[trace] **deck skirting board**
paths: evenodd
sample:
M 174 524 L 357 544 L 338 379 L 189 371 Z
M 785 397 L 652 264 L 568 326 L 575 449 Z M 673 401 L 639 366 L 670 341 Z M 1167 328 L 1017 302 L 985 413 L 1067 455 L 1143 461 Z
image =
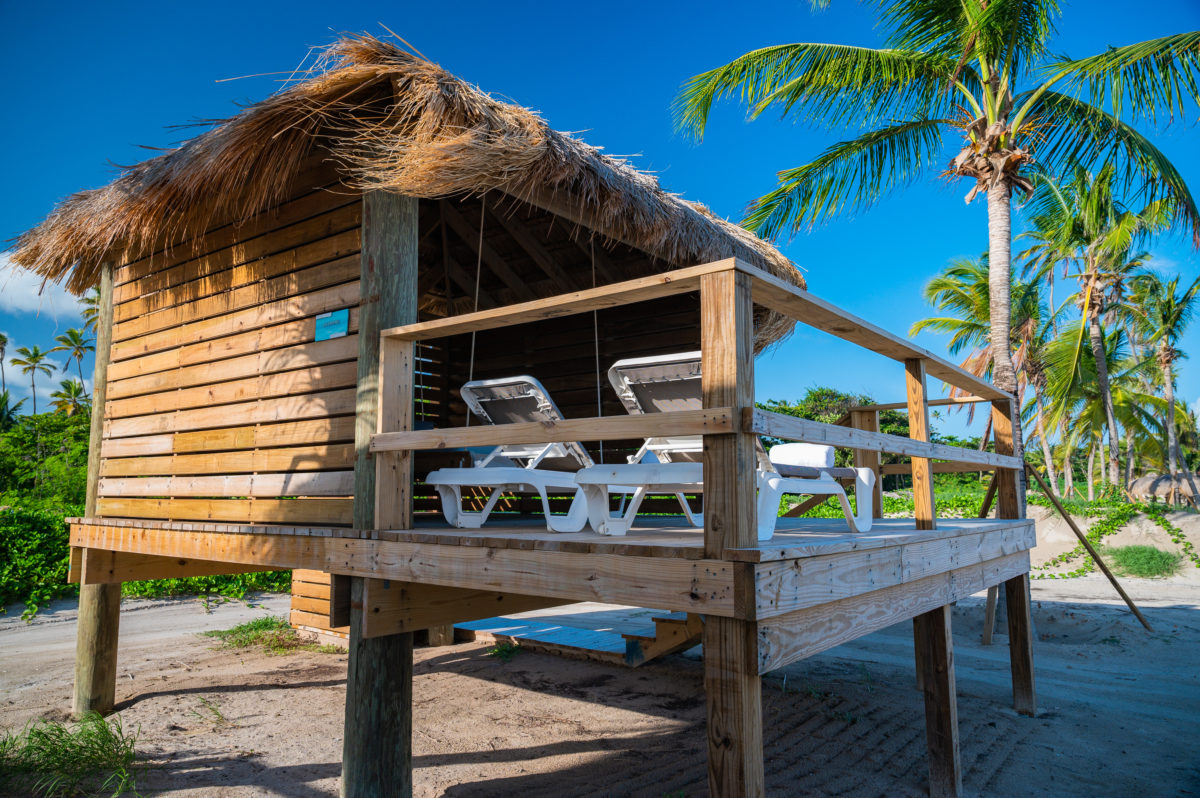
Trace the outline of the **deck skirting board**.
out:
M 758 623 L 758 671 L 763 674 L 958 600 L 1029 571 L 1029 555 L 1026 550 L 910 582 L 796 611 Z

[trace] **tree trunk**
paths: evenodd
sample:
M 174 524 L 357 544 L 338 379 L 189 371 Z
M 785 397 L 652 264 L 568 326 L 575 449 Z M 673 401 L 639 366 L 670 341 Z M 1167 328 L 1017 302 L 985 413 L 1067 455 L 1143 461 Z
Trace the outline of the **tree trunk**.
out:
M 1135 445 L 1134 432 L 1132 428 L 1127 426 L 1125 430 L 1126 456 L 1124 467 L 1124 483 L 1127 489 L 1132 483 L 1136 456 Z
M 1017 397 L 1017 376 L 1012 357 L 1011 332 L 1011 185 L 1003 180 L 988 189 L 989 282 L 990 349 L 993 363 L 993 383 L 1000 389 Z M 1012 423 L 1013 455 L 1023 459 L 1024 445 L 1019 408 L 1015 406 Z M 1026 476 L 1024 470 L 1018 470 L 1019 516 L 1025 517 Z
M 31 373 L 31 395 L 33 410 L 33 415 L 37 416 L 36 415 L 36 382 L 35 377 L 34 378 Z
M 1104 408 L 1108 435 L 1108 477 L 1114 486 L 1119 484 L 1119 459 L 1118 436 L 1107 366 L 1107 360 L 1103 336 L 1098 315 L 1090 308 L 1088 324 L 1092 351 L 1096 365 L 1098 383 Z
M 1062 443 L 1062 491 L 1064 496 L 1075 499 L 1075 464 L 1070 462 L 1075 455 L 1070 434 L 1067 430 L 1063 430 Z
M 1176 422 L 1175 424 L 1176 409 L 1174 401 L 1173 372 L 1170 362 L 1164 360 L 1161 365 L 1164 382 L 1164 398 L 1166 402 L 1166 422 L 1168 465 L 1169 473 L 1173 479 L 1178 473 Z
M 1087 499 L 1090 502 L 1095 500 L 1095 482 L 1094 473 L 1096 446 L 1096 443 L 1093 439 L 1089 447 L 1086 476 L 1087 490 Z
M 1170 360 L 1164 360 L 1162 367 L 1164 382 L 1164 395 L 1167 405 L 1167 430 L 1168 462 L 1173 484 L 1177 484 L 1175 479 L 1178 472 L 1179 462 L 1182 458 L 1175 422 L 1176 410 L 1174 399 L 1173 372 L 1173 366 Z M 1200 493 L 1197 489 L 1193 474 L 1187 462 L 1183 459 L 1183 469 L 1185 477 L 1191 490 L 1192 504 L 1200 507 Z
M 1053 461 L 1053 457 L 1045 430 L 1042 398 L 1039 389 L 1034 385 L 1034 394 L 1037 417 L 1037 433 L 1041 444 L 1048 481 L 1053 492 L 1057 495 L 1058 487 Z

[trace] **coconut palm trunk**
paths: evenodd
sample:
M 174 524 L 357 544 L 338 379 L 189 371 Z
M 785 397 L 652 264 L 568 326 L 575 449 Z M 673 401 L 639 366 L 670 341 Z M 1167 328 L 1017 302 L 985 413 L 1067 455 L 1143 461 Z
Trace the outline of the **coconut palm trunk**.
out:
M 1045 430 L 1043 404 L 1041 391 L 1034 385 L 1034 395 L 1036 414 L 1036 428 L 1043 454 L 1048 481 L 1052 491 L 1058 496 L 1058 484 L 1055 471 L 1053 456 Z
M 1108 479 L 1114 486 L 1120 484 L 1119 469 L 1119 451 L 1117 430 L 1107 363 L 1107 355 L 1098 314 L 1092 309 L 1088 315 L 1088 328 L 1091 347 L 1096 366 L 1098 386 L 1103 404 L 1108 437 Z
M 1176 426 L 1176 408 L 1174 398 L 1174 387 L 1173 364 L 1170 356 L 1171 348 L 1167 345 L 1160 347 L 1160 363 L 1163 376 L 1164 386 L 1164 398 L 1166 402 L 1168 466 L 1173 485 L 1177 485 L 1180 450 Z M 1191 491 L 1193 505 L 1200 501 L 1200 493 L 1197 489 L 1193 474 L 1185 460 L 1184 465 L 1184 473 Z M 1167 351 L 1164 356 L 1161 352 L 1164 347 Z
M 1075 498 L 1075 493 L 1073 467 L 1073 453 L 1072 440 L 1068 431 L 1064 429 L 1062 438 L 1064 451 L 1063 457 L 1064 491 L 1064 495 L 1069 498 Z
M 31 376 L 31 394 L 33 415 L 37 416 L 36 393 L 36 368 L 30 372 Z
M 1016 398 L 1018 386 L 1017 374 L 1012 356 L 1011 329 L 1011 185 L 1007 179 L 1001 179 L 987 191 L 989 254 L 989 267 L 990 345 L 993 363 L 993 383 Z M 1018 406 L 1012 406 L 1013 455 L 1023 459 L 1023 439 Z M 1020 517 L 1025 517 L 1026 474 L 1021 469 L 1017 472 Z
M 1087 497 L 1088 501 L 1095 501 L 1095 466 L 1096 444 L 1094 438 L 1089 447 L 1088 453 L 1086 474 L 1087 492 Z

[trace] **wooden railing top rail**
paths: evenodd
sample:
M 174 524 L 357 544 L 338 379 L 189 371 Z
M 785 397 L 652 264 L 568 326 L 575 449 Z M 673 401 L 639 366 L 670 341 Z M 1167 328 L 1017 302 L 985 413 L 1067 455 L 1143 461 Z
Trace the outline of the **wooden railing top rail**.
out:
M 555 318 L 700 290 L 703 275 L 732 270 L 742 271 L 752 278 L 752 294 L 755 303 L 887 357 L 902 362 L 914 359 L 925 360 L 927 373 L 953 386 L 970 391 L 982 400 L 1012 399 L 989 383 L 929 351 L 818 298 L 807 291 L 741 261 L 733 258 L 532 301 L 387 329 L 380 333 L 383 339 L 421 340 L 442 337 Z
M 1023 465 L 1019 457 L 955 446 L 926 442 L 905 437 L 856 429 L 798 418 L 759 409 L 745 408 L 742 422 L 743 431 L 782 439 L 823 444 L 859 450 L 888 452 L 916 457 L 1019 470 Z
M 382 433 L 371 436 L 370 451 L 377 452 L 580 441 L 621 440 L 665 436 L 684 436 L 734 432 L 737 424 L 731 407 L 697 410 L 687 410 L 649 414 L 569 419 L 553 422 L 533 422 Z
M 929 400 L 926 404 L 930 407 L 947 406 L 962 404 L 968 404 L 993 401 L 991 399 L 978 396 L 960 396 L 958 397 L 948 397 Z M 854 412 L 866 412 L 896 410 L 908 410 L 908 402 L 891 402 L 849 407 L 847 414 Z

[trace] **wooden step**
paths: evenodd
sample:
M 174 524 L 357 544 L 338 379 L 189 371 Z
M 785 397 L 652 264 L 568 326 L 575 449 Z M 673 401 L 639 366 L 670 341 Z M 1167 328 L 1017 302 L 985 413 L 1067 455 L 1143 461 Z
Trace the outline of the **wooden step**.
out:
M 626 642 L 625 662 L 633 668 L 657 658 L 686 650 L 700 643 L 703 627 L 703 620 L 699 614 L 688 613 L 682 616 L 676 615 L 664 617 L 654 617 L 655 629 L 654 636 L 627 634 L 622 635 Z

